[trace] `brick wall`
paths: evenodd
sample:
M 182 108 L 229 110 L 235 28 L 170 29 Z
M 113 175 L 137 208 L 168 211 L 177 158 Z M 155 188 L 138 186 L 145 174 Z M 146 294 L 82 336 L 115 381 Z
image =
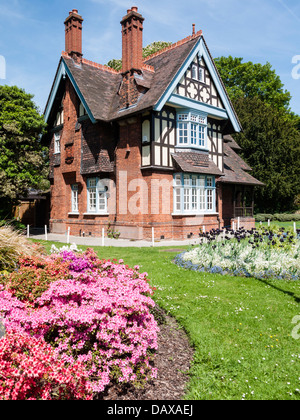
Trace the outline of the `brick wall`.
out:
M 103 162 L 102 148 L 106 145 L 105 164 L 107 164 L 114 159 L 114 150 L 116 139 L 115 128 L 107 124 L 102 125 L 100 124 L 93 125 L 89 120 L 82 121 L 78 124 L 78 118 L 79 100 L 73 87 L 70 81 L 66 79 L 66 92 L 63 101 L 64 117 L 64 124 L 59 131 L 61 135 L 61 151 L 60 155 L 54 155 L 54 134 L 52 134 L 52 140 L 50 146 L 51 188 L 51 204 L 50 227 L 51 231 L 55 233 L 65 233 L 70 226 L 71 231 L 71 235 L 77 235 L 85 233 L 85 235 L 102 235 L 102 226 L 107 226 L 109 220 L 114 221 L 114 215 L 108 216 L 98 216 L 86 215 L 87 209 L 87 190 L 86 183 L 88 174 L 82 174 L 81 167 L 91 175 L 99 174 L 100 166 Z M 79 208 L 79 215 L 71 214 L 71 202 L 72 184 L 78 184 Z M 104 173 L 102 176 L 108 178 L 113 178 L 113 174 Z

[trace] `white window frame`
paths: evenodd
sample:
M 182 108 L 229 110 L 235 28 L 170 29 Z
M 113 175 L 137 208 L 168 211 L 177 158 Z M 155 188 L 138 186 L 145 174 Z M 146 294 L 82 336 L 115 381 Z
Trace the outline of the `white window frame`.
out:
M 177 112 L 177 143 L 176 147 L 193 148 L 207 151 L 207 114 L 201 113 L 197 111 L 191 110 L 183 110 Z
M 204 83 L 204 69 L 198 66 L 200 65 L 194 62 L 193 61 L 191 71 L 192 79 L 195 80 L 199 81 L 200 83 Z
M 72 185 L 71 186 L 71 213 L 73 214 L 77 214 L 79 211 L 79 207 L 78 205 L 79 203 L 78 198 L 79 200 L 78 191 L 78 184 L 74 184 Z
M 174 174 L 173 194 L 174 200 L 174 208 L 173 210 L 175 215 L 182 214 L 209 214 L 216 213 L 216 196 L 215 177 L 211 175 L 205 175 L 182 173 Z
M 60 154 L 61 152 L 61 136 L 59 132 L 55 132 L 57 133 L 54 133 L 54 154 Z
M 97 177 L 88 178 L 87 183 L 87 214 L 107 214 L 107 190 L 101 179 Z

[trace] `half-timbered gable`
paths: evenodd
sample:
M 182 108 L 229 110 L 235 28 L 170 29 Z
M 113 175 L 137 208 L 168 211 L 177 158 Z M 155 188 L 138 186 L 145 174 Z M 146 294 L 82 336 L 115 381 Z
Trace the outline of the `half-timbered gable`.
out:
M 246 227 L 253 224 L 253 201 L 249 204 L 254 186 L 262 184 L 248 173 L 251 169 L 238 155 L 238 146 L 230 135 L 241 130 L 240 123 L 200 30 L 143 60 L 142 49 L 143 18 L 136 7 L 132 7 L 122 19 L 122 70 L 118 71 L 83 58 L 81 37 L 83 19 L 74 8 L 66 20 L 66 51 L 62 53 L 44 114 L 48 125 L 48 132 L 45 137 L 50 153 L 51 208 L 50 227 L 53 232 L 65 232 L 69 227 L 73 235 L 100 235 L 109 226 L 120 232 L 121 236 L 134 239 L 150 239 L 155 228 L 155 238 L 173 239 L 190 237 L 198 234 L 200 230 L 228 226 L 237 217 L 241 217 Z
M 184 75 L 176 87 L 174 91 L 175 94 L 186 97 L 193 100 L 219 108 L 224 109 L 223 104 L 214 82 L 205 63 L 204 59 L 197 54 Z

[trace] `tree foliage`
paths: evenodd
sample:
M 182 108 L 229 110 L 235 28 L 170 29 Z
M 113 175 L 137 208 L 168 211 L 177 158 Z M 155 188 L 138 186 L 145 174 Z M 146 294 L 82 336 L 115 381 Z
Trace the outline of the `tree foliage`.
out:
M 243 58 L 234 58 L 231 56 L 227 57 L 220 57 L 214 60 L 231 99 L 246 98 L 252 98 L 256 96 L 263 101 L 268 103 L 279 109 L 288 109 L 290 104 L 291 96 L 289 92 L 285 90 L 280 78 L 272 68 L 271 64 L 267 62 L 266 64 L 247 62 L 243 62 Z
M 293 209 L 297 194 L 300 194 L 300 133 L 297 128 L 297 120 L 285 111 L 278 109 L 262 100 L 258 96 L 254 97 L 240 98 L 233 101 L 243 127 L 242 132 L 234 136 L 238 143 L 242 148 L 241 155 L 253 169 L 253 176 L 265 183 L 265 187 L 256 189 L 256 206 L 258 211 L 264 213 L 284 212 Z
M 45 127 L 45 123 L 36 106 L 32 100 L 33 95 L 27 93 L 18 87 L 0 86 L 0 193 L 1 205 L 0 210 L 9 209 L 17 200 L 20 195 L 26 195 L 29 188 L 37 187 L 41 188 L 46 185 L 47 171 L 47 166 L 45 162 L 46 156 L 46 150 L 42 147 L 40 139 Z
M 150 44 L 143 48 L 143 57 L 144 59 L 157 52 L 171 45 L 172 44 L 171 42 L 157 41 Z M 106 65 L 118 71 L 122 70 L 122 60 L 120 59 L 111 59 Z
M 258 188 L 256 192 L 256 206 L 258 211 L 264 213 L 268 212 L 272 213 L 294 210 L 300 191 L 300 117 L 294 114 L 289 108 L 291 97 L 290 93 L 285 90 L 280 78 L 272 68 L 270 63 L 263 64 L 248 62 L 243 62 L 243 58 L 234 58 L 230 56 L 217 58 L 215 62 L 230 97 L 241 122 L 243 129 L 242 133 L 233 135 L 242 148 L 242 155 L 245 160 L 253 169 L 253 175 L 265 184 L 265 188 Z

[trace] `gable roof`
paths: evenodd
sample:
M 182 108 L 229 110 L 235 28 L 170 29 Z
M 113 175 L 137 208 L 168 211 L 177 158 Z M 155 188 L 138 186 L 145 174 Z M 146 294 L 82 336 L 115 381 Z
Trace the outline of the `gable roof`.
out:
M 91 112 L 95 120 L 109 121 L 111 118 L 113 100 L 117 93 L 118 87 L 122 79 L 121 73 L 111 71 L 108 67 L 102 66 L 97 67 L 95 64 L 84 59 L 81 65 L 76 64 L 70 57 L 64 56 L 63 59 L 64 63 L 71 75 L 74 83 L 76 83 L 86 102 L 86 105 Z
M 171 89 L 190 62 L 199 51 L 205 55 L 205 59 L 209 62 L 210 71 L 213 72 L 213 79 L 219 90 L 234 131 L 240 131 L 241 126 L 237 116 L 202 35 L 202 30 L 184 39 L 145 59 L 142 74 L 135 77 L 136 84 L 144 91 L 140 94 L 137 104 L 128 108 L 120 109 L 120 98 L 118 94 L 122 81 L 122 74 L 108 67 L 83 59 L 81 64 L 77 64 L 68 54 L 63 52 L 45 110 L 45 119 L 48 120 L 58 86 L 62 77 L 68 76 L 72 83 L 92 122 L 101 121 L 109 122 L 118 119 L 150 109 L 159 110 L 168 99 Z
M 119 72 L 112 71 L 106 66 L 99 66 L 84 59 L 80 67 L 75 61 L 63 53 L 63 60 L 74 79 L 85 99 L 88 107 L 91 111 L 95 120 L 110 121 L 153 108 L 157 103 L 161 96 L 177 73 L 182 63 L 187 57 L 198 39 L 197 37 L 174 48 L 165 49 L 161 54 L 156 54 L 144 61 L 146 65 L 141 78 L 135 78 L 136 82 L 141 86 L 146 88 L 146 93 L 141 94 L 137 104 L 135 106 L 119 111 L 120 106 L 118 92 L 122 79 L 122 74 Z
M 242 129 L 241 124 L 226 90 L 225 86 L 221 78 L 201 31 L 196 34 L 183 40 L 189 47 L 188 53 L 185 59 L 181 58 L 176 74 L 168 78 L 168 84 L 166 89 L 161 91 L 161 95 L 158 102 L 155 105 L 154 109 L 160 111 L 165 104 L 170 100 L 175 100 L 175 104 L 178 99 L 173 93 L 180 80 L 184 75 L 196 55 L 199 55 L 203 58 L 220 97 L 225 108 L 225 111 L 216 108 L 207 104 L 197 103 L 193 100 L 185 98 L 178 102 L 178 104 L 183 104 L 189 107 L 198 106 L 200 110 L 211 109 L 216 116 L 218 114 L 222 117 L 227 116 L 233 127 L 233 131 L 238 132 Z M 173 50 L 171 45 L 169 52 L 167 48 L 160 53 L 163 55 L 168 54 Z M 163 65 L 161 69 L 167 77 L 167 71 Z M 148 64 L 153 65 L 151 58 L 146 60 Z M 165 59 L 165 66 L 167 66 L 168 55 Z

